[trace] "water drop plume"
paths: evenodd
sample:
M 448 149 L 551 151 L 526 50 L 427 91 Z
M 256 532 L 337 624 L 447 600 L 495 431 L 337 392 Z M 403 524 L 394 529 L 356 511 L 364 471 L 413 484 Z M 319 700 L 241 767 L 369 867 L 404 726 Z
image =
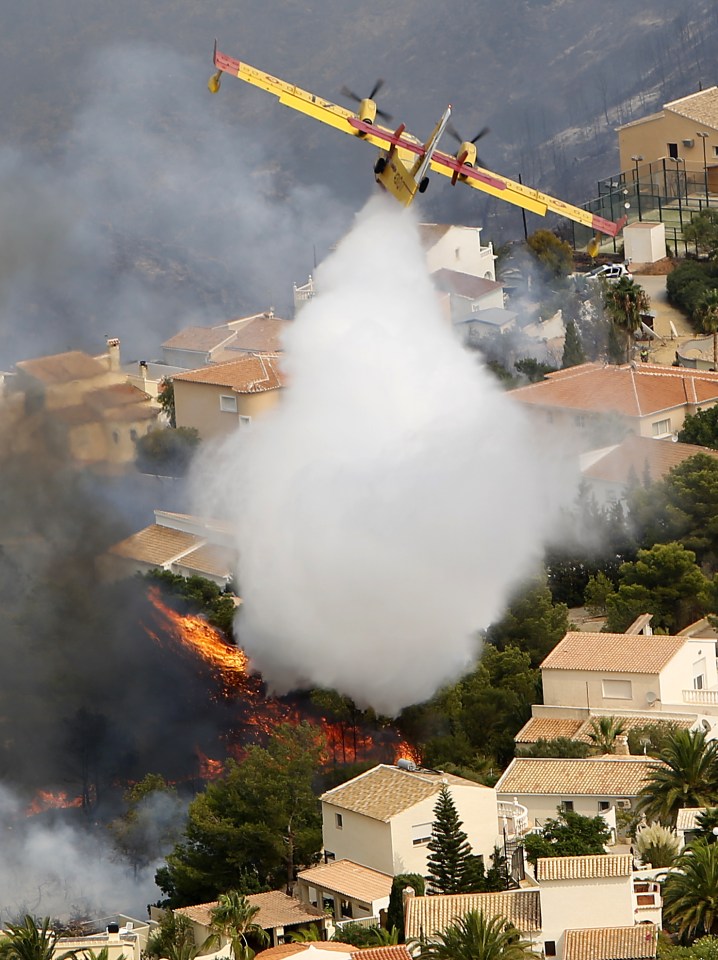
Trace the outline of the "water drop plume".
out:
M 285 338 L 284 366 L 289 382 L 278 407 L 224 442 L 212 460 L 213 478 L 202 477 L 204 508 L 231 518 L 240 555 L 239 582 L 244 601 L 237 626 L 241 645 L 276 692 L 303 686 L 330 686 L 388 715 L 425 698 L 472 666 L 479 649 L 477 633 L 500 615 L 512 590 L 535 569 L 561 498 L 569 495 L 558 479 L 555 460 L 549 467 L 522 412 L 473 353 L 463 348 L 445 317 L 428 274 L 415 217 L 383 197 L 372 198 L 316 277 L 319 295 L 301 311 Z

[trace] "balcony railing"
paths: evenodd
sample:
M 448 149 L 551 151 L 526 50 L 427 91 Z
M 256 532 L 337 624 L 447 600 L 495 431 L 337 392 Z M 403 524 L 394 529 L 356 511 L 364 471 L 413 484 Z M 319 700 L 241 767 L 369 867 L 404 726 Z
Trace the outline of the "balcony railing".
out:
M 692 689 L 683 690 L 683 700 L 685 703 L 711 705 L 718 705 L 718 690 Z
M 378 927 L 380 924 L 380 918 L 377 916 L 371 916 L 354 919 L 344 919 L 335 923 L 336 928 L 340 930 L 349 925 L 354 925 L 358 927 Z
M 497 807 L 500 826 L 505 829 L 509 835 L 521 836 L 528 832 L 529 826 L 528 809 L 515 800 L 513 801 L 499 801 Z

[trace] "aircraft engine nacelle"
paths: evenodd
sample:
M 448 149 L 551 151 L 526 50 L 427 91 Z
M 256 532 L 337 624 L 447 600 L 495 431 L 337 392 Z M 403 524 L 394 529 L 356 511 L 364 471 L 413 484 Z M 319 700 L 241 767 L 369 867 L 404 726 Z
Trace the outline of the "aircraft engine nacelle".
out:
M 373 124 L 375 120 L 377 112 L 377 106 L 375 101 L 369 98 L 365 98 L 360 101 L 358 114 L 360 120 L 366 123 Z
M 457 153 L 457 157 L 467 154 L 463 162 L 468 166 L 473 167 L 476 165 L 477 153 L 476 145 L 468 141 L 463 141 Z

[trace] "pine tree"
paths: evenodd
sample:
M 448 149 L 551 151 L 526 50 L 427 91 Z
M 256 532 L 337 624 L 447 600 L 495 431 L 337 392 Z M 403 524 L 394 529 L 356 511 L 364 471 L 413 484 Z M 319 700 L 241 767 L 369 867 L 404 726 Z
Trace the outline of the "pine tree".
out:
M 564 369 L 584 363 L 586 358 L 580 335 L 575 322 L 571 320 L 566 326 L 565 340 L 561 367 Z
M 470 892 L 471 878 L 470 874 L 471 848 L 448 787 L 444 786 L 440 794 L 434 809 L 434 819 L 431 838 L 428 844 L 430 855 L 427 860 L 429 882 L 436 892 L 449 894 Z

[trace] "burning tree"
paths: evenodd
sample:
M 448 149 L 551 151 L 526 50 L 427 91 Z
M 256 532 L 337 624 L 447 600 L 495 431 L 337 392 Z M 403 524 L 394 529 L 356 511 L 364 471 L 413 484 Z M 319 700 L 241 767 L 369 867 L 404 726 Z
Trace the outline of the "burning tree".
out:
M 175 907 L 214 900 L 222 892 L 232 889 L 245 894 L 282 885 L 294 879 L 295 868 L 316 862 L 321 845 L 321 818 L 319 801 L 313 789 L 313 782 L 320 768 L 324 744 L 317 728 L 308 723 L 279 725 L 265 747 L 251 746 L 241 766 L 230 760 L 224 777 L 211 783 L 190 805 L 184 837 L 167 858 L 167 865 L 156 873 L 156 882 L 167 896 L 166 906 Z

